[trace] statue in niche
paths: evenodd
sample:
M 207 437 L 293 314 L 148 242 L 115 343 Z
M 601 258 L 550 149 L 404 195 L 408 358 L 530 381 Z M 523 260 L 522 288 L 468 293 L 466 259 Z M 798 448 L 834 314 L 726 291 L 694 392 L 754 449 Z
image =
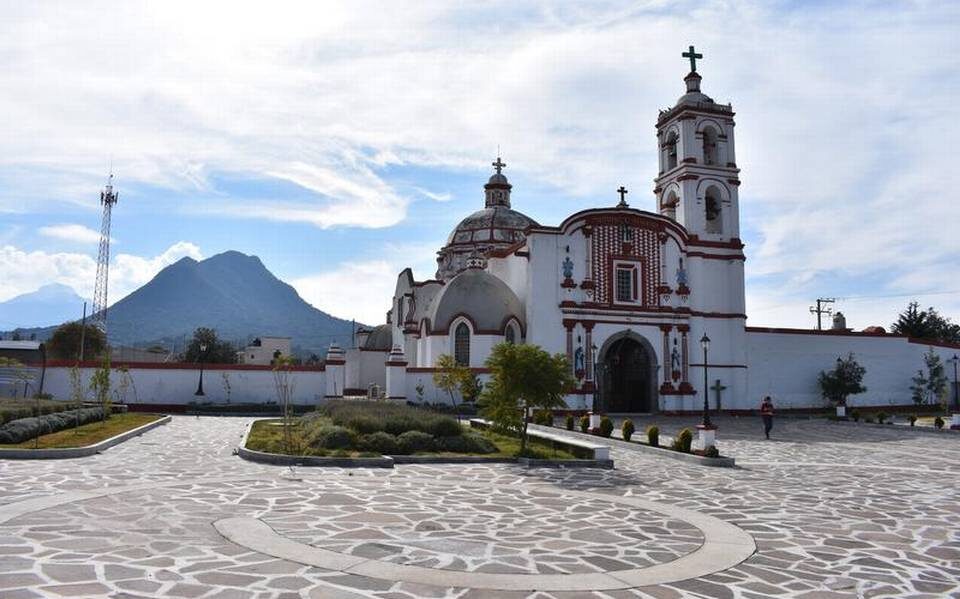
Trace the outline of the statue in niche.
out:
M 679 266 L 676 272 L 676 280 L 678 288 L 683 288 L 687 287 L 688 282 L 687 277 L 687 273 L 684 268 L 683 261 L 682 257 L 679 262 Z
M 574 265 L 572 261 L 569 256 L 566 256 L 562 263 L 562 268 L 563 276 L 567 279 L 571 279 L 573 275 L 573 271 Z
M 575 374 L 577 378 L 583 378 L 585 371 L 584 352 L 582 346 L 578 346 L 575 351 L 574 356 L 574 368 Z
M 675 381 L 679 379 L 681 372 L 681 358 L 677 346 L 677 342 L 675 338 L 673 341 L 673 347 L 671 353 L 671 372 L 673 380 Z

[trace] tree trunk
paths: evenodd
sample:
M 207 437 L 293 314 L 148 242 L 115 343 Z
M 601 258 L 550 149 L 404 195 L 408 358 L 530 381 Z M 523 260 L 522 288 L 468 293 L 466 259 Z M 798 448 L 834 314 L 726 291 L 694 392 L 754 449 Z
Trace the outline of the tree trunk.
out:
M 453 406 L 458 424 L 460 424 L 461 420 L 458 408 L 456 402 L 454 394 L 452 390 L 447 391 L 450 395 L 451 403 Z
M 521 432 L 521 438 L 520 451 L 521 455 L 525 452 L 527 439 L 528 419 L 528 407 L 525 406 L 523 409 L 523 424 Z

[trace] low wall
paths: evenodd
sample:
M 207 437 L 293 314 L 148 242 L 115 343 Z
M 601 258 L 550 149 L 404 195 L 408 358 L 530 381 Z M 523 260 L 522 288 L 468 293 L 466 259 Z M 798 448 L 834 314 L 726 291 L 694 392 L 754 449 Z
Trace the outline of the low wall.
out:
M 200 378 L 200 367 L 194 364 L 114 364 L 111 373 L 111 388 L 115 391 L 114 402 L 156 405 L 184 405 L 191 402 L 228 403 L 263 403 L 277 400 L 273 369 L 265 366 L 235 365 L 205 365 L 203 372 L 203 387 L 205 396 L 195 396 Z M 292 370 L 289 375 L 293 385 L 292 401 L 297 404 L 315 404 L 322 398 L 325 386 L 325 371 L 320 367 L 299 367 Z M 58 399 L 69 399 L 71 394 L 70 367 L 65 364 L 55 364 L 47 367 L 44 390 Z M 85 363 L 80 369 L 83 389 L 89 396 L 90 379 L 97 367 L 96 363 Z M 126 366 L 131 382 L 123 398 L 117 397 L 122 374 L 118 369 L 122 366 Z M 229 401 L 224 379 L 230 384 Z

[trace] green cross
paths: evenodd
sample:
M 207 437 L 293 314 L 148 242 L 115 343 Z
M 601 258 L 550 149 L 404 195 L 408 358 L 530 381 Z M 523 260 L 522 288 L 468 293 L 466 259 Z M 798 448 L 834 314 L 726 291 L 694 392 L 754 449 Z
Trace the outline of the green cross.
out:
M 695 49 L 693 45 L 691 45 L 688 52 L 682 53 L 682 57 L 689 58 L 691 66 L 691 71 L 696 72 L 696 59 L 702 59 L 703 55 L 695 52 Z

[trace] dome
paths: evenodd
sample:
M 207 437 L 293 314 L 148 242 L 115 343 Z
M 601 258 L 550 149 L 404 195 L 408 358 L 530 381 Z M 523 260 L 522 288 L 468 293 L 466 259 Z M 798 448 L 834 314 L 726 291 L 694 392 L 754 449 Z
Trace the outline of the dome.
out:
M 492 174 L 488 181 L 488 185 L 503 185 L 508 186 L 510 185 L 506 176 L 499 172 Z
M 530 226 L 539 226 L 536 222 L 525 215 L 510 208 L 502 206 L 486 207 L 477 211 L 463 219 L 450 234 L 447 241 L 447 245 L 473 245 L 477 243 L 511 243 L 523 239 L 525 229 Z
M 475 269 L 468 269 L 455 277 L 446 284 L 434 301 L 434 305 L 431 311 L 431 328 L 435 331 L 447 331 L 454 320 L 461 315 L 467 316 L 472 322 L 475 334 L 497 334 L 502 332 L 508 320 L 513 317 L 522 323 L 523 307 L 517 296 L 503 281 L 483 270 Z
M 363 344 L 362 349 L 367 350 L 382 351 L 389 352 L 392 348 L 392 329 L 390 324 L 383 324 L 377 326 L 372 329 Z

